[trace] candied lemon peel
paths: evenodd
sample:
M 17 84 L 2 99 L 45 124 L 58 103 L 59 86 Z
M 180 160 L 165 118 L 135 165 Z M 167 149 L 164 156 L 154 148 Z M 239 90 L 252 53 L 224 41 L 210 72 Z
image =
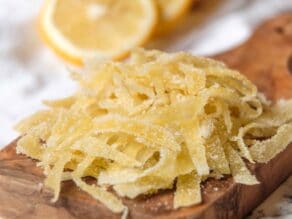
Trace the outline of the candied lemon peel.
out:
M 114 212 L 127 214 L 128 209 L 119 197 L 135 198 L 139 195 L 156 193 L 158 190 L 174 188 L 174 208 L 193 205 L 201 202 L 200 183 L 211 177 L 220 178 L 226 175 L 231 175 L 235 182 L 250 185 L 259 183 L 257 179 L 246 166 L 244 161 L 266 163 L 285 148 L 292 140 L 292 100 L 271 104 L 246 77 L 236 71 L 229 69 L 221 62 L 184 53 L 169 54 L 154 50 L 148 51 L 138 49 L 133 52 L 128 60 L 124 62 L 100 61 L 89 66 L 83 74 L 74 73 L 73 78 L 79 82 L 80 86 L 77 92 L 70 97 L 54 101 L 45 101 L 48 109 L 37 112 L 19 123 L 16 128 L 22 135 L 17 144 L 17 152 L 38 160 L 46 175 L 45 185 L 54 191 L 54 201 L 58 199 L 62 181 L 72 179 L 78 187 L 85 191 L 101 202 Z M 81 179 L 86 176 L 90 176 L 96 178 L 96 184 L 90 185 Z M 117 195 L 107 190 L 110 186 Z

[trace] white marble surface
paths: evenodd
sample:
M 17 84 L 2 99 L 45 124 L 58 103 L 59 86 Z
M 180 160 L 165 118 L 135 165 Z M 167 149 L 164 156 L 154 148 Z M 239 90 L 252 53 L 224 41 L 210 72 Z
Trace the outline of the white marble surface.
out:
M 283 183 L 276 191 L 265 200 L 258 208 L 254 210 L 252 214 L 248 219 L 292 219 L 292 176 L 290 176 L 290 178 Z
M 41 43 L 36 31 L 36 16 L 42 1 L 40 0 L 0 0 L 0 149 L 18 135 L 11 129 L 18 120 L 38 109 L 42 108 L 41 100 L 65 96 L 74 91 L 75 84 L 69 80 L 69 75 L 67 69 L 66 64 L 61 61 L 48 49 Z M 175 44 L 166 49 L 171 51 L 180 50 L 186 50 L 199 55 L 211 55 L 228 49 L 242 42 L 249 37 L 256 25 L 265 19 L 275 14 L 285 11 L 292 11 L 292 0 L 223 0 L 221 5 L 208 19 L 204 24 L 199 26 L 191 32 L 182 37 L 183 38 Z M 292 176 L 288 181 L 278 189 L 279 191 L 272 195 L 271 200 L 264 203 L 255 211 L 251 217 L 252 219 L 261 218 L 292 218 Z

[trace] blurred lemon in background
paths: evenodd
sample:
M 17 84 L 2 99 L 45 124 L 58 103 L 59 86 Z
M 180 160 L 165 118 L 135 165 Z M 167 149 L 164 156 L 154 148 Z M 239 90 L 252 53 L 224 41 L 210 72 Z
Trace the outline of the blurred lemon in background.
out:
M 45 42 L 59 54 L 63 58 L 75 64 L 81 65 L 86 58 L 107 58 L 116 59 L 124 57 L 131 49 L 144 43 L 151 35 L 157 22 L 157 9 L 155 3 L 151 0 L 46 0 L 40 16 L 40 29 L 41 35 Z
M 56 53 L 66 60 L 77 65 L 82 65 L 84 60 L 90 58 L 102 58 L 119 59 L 125 57 L 132 48 L 145 44 L 150 39 L 154 32 L 157 34 L 166 33 L 171 27 L 175 26 L 176 21 L 184 14 L 188 11 L 192 4 L 199 0 L 46 0 L 40 14 L 39 22 L 40 32 L 43 39 Z
M 197 0 L 156 0 L 158 6 L 160 17 L 158 26 L 156 32 L 156 34 L 165 34 L 175 25 L 179 18 L 180 18 L 188 11 L 192 4 L 192 3 Z

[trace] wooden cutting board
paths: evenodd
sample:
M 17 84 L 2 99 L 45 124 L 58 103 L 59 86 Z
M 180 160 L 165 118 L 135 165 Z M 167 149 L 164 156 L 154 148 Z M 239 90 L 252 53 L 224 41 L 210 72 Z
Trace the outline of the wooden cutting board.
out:
M 130 208 L 131 218 L 148 219 L 152 218 L 167 219 L 189 218 L 220 219 L 242 218 L 258 205 L 288 177 L 292 174 L 292 145 L 267 164 L 255 165 L 249 165 L 250 169 L 256 174 L 262 184 L 250 186 L 235 184 L 230 177 L 222 180 L 209 180 L 202 185 L 203 204 L 191 207 L 172 210 L 173 191 L 169 190 L 150 197 L 140 197 L 133 200 L 123 199 L 124 203 Z M 14 152 L 17 139 L 0 152 L 0 218 L 19 218 L 23 219 L 44 218 L 52 219 L 57 218 L 65 219 L 82 218 L 88 219 L 101 218 L 119 219 L 119 215 L 112 213 L 100 203 L 81 191 L 71 182 L 63 182 L 62 191 L 59 202 L 49 203 L 53 194 L 42 186 L 44 177 L 40 169 L 36 167 L 36 162 Z M 269 21 L 257 29 L 252 37 L 240 47 L 214 57 L 225 62 L 231 67 L 237 69 L 247 76 L 272 100 L 283 98 L 292 98 L 292 15 L 285 14 L 277 17 Z

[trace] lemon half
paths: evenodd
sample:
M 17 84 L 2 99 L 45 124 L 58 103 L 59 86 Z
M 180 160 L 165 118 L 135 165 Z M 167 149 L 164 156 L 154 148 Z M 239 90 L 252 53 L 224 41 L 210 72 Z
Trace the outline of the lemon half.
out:
M 158 26 L 156 32 L 156 34 L 160 35 L 161 34 L 167 33 L 176 23 L 190 8 L 193 2 L 198 0 L 156 0 L 158 4 L 158 6 L 160 13 L 160 17 Z
M 144 43 L 151 35 L 157 22 L 157 11 L 156 4 L 151 0 L 47 0 L 44 5 L 43 9 L 40 16 L 40 29 L 41 35 L 45 42 L 59 54 L 63 58 L 75 64 L 82 65 L 84 60 L 90 58 L 103 58 L 118 59 L 126 56 L 131 49 Z

